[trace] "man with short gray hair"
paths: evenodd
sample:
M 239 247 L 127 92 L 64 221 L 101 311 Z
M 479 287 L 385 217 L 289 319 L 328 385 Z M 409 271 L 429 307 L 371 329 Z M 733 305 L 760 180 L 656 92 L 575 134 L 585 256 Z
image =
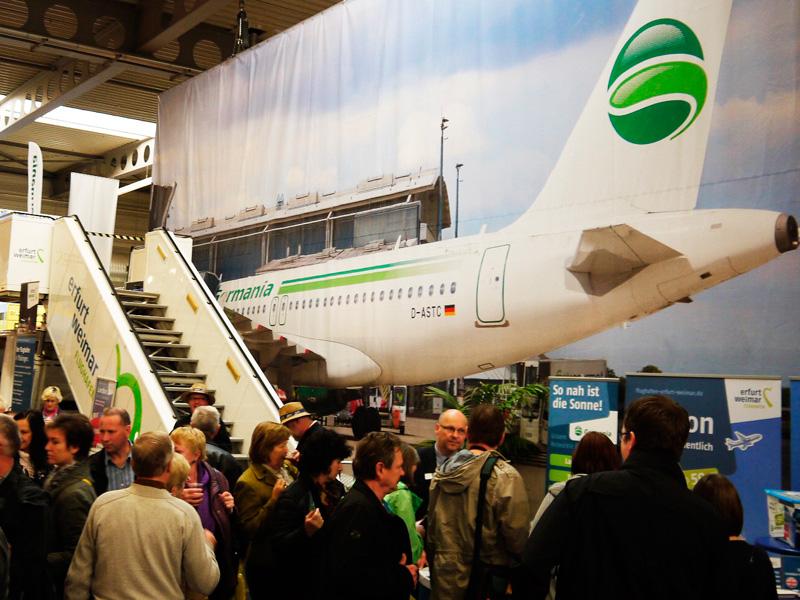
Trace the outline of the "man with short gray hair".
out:
M 242 474 L 242 469 L 231 453 L 218 446 L 215 441 L 222 424 L 219 412 L 215 406 L 198 406 L 191 417 L 191 426 L 204 434 L 206 439 L 206 446 L 207 462 L 213 467 L 223 473 L 227 480 L 232 491 L 235 487 L 236 483 Z
M 169 477 L 173 453 L 172 441 L 164 432 L 149 432 L 139 436 L 132 448 L 132 465 L 136 478 L 129 488 L 107 492 L 94 503 L 74 555 L 67 578 L 65 596 L 66 600 L 95 600 L 154 598 L 181 600 L 185 597 L 182 586 L 206 596 L 212 593 L 219 579 L 219 570 L 214 554 L 212 533 L 203 530 L 198 513 L 187 503 L 170 495 L 165 486 Z M 120 532 L 130 533 L 124 544 L 120 543 Z

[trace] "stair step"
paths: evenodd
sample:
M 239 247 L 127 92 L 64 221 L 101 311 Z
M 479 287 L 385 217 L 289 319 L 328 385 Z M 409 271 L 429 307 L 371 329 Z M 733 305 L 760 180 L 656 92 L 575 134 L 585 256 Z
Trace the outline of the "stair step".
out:
M 242 468 L 245 469 L 249 466 L 249 456 L 246 454 L 236 453 L 232 456 Z
M 146 348 L 159 349 L 167 349 L 186 350 L 190 350 L 190 345 L 186 344 L 172 343 L 164 342 L 146 341 L 142 342 L 142 346 Z
M 165 305 L 140 302 L 131 302 L 123 301 L 122 305 L 127 315 L 159 314 L 164 315 L 169 307 Z
M 167 363 L 168 362 L 174 363 L 193 364 L 197 365 L 198 359 L 160 355 L 149 355 L 149 358 L 154 361 Z
M 239 453 L 243 447 L 244 439 L 240 437 L 231 437 L 231 445 L 233 450 L 232 454 Z M 232 424 L 228 423 L 228 427 L 230 428 Z
M 191 382 L 175 382 L 164 386 L 164 390 L 168 392 L 175 393 L 179 394 L 187 390 L 191 387 Z M 204 380 L 207 375 L 201 374 L 196 374 L 199 380 Z M 210 388 L 206 391 L 211 395 L 215 394 L 215 390 Z
M 140 291 L 131 290 L 127 290 L 122 288 L 116 288 L 115 292 L 118 297 L 123 298 L 133 298 L 138 299 L 153 300 L 157 301 L 159 298 L 159 294 Z
M 122 305 L 127 308 L 135 308 L 158 309 L 166 309 L 169 307 L 166 305 L 140 301 L 128 301 L 126 300 L 121 302 Z
M 171 404 L 175 408 L 187 413 L 191 410 L 190 409 L 187 403 L 178 401 L 179 400 L 173 400 Z M 218 410 L 221 415 L 224 413 L 225 406 L 224 404 L 215 402 L 213 405 Z M 211 389 L 210 392 L 214 392 Z
M 170 339 L 181 340 L 182 332 L 171 330 L 154 329 L 138 327 L 133 327 L 133 331 L 139 336 L 140 341 L 164 341 L 164 339 Z
M 190 350 L 190 345 L 186 344 L 164 342 L 146 341 L 142 341 L 142 346 L 148 353 L 151 359 L 187 358 Z
M 138 314 L 132 314 L 128 313 L 129 319 L 134 320 L 158 323 L 174 323 L 175 319 L 170 317 L 152 315 Z
M 169 379 L 173 379 L 177 381 L 187 381 L 193 382 L 201 379 L 205 379 L 206 375 L 193 372 L 176 372 L 165 370 L 157 370 L 156 373 L 162 380 Z

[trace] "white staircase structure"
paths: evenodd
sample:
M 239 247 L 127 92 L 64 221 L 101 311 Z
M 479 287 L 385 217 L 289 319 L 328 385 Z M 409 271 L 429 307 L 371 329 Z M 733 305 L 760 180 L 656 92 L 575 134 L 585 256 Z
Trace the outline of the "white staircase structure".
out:
M 48 297 L 48 332 L 81 413 L 89 415 L 110 404 L 126 408 L 132 415 L 134 434 L 151 430 L 171 431 L 175 421 L 176 398 L 195 381 L 203 381 L 214 392 L 219 406 L 224 406 L 225 421 L 231 429 L 234 452 L 246 454 L 254 425 L 265 420 L 277 421 L 281 401 L 185 253 L 192 243 L 160 229 L 147 234 L 143 254 L 139 252 L 137 270 L 142 271 L 141 289 L 115 289 L 97 257 L 88 234 L 75 216 L 53 220 L 49 264 Z M 116 389 L 112 399 L 104 399 L 98 389 Z

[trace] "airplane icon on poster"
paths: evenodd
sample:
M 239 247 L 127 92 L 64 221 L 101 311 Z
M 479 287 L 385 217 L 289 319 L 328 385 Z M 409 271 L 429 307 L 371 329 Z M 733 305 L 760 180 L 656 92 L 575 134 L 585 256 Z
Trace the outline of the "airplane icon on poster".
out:
M 725 438 L 725 444 L 728 450 L 732 451 L 737 448 L 743 451 L 745 451 L 750 448 L 763 439 L 763 435 L 758 433 L 747 435 L 737 431 L 734 432 L 735 439 Z

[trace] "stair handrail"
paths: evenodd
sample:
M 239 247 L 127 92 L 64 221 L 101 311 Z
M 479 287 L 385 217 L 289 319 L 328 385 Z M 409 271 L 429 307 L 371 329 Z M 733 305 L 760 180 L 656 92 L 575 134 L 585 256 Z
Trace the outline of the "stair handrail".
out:
M 228 336 L 243 356 L 251 370 L 253 376 L 274 404 L 276 411 L 280 409 L 282 403 L 271 385 L 268 381 L 263 371 L 255 361 L 251 353 L 244 343 L 237 331 L 232 326 L 224 311 L 208 288 L 205 282 L 192 262 L 187 259 L 181 251 L 175 238 L 175 234 L 167 229 L 163 228 L 157 228 L 165 233 L 175 252 L 181 262 L 187 269 L 205 297 L 206 302 L 218 317 Z
M 160 378 L 150 357 L 141 344 L 141 342 L 133 330 L 122 302 L 110 277 L 107 271 L 104 267 L 101 259 L 78 215 L 73 214 L 62 217 L 55 217 L 47 216 L 55 221 L 72 219 L 76 224 L 87 246 L 99 265 L 99 270 L 108 286 L 106 292 L 110 292 L 112 297 L 116 300 L 117 305 L 125 316 L 128 324 L 128 331 L 136 341 L 149 367 L 150 372 L 154 376 L 165 399 L 168 401 L 168 397 L 164 389 L 164 385 Z

